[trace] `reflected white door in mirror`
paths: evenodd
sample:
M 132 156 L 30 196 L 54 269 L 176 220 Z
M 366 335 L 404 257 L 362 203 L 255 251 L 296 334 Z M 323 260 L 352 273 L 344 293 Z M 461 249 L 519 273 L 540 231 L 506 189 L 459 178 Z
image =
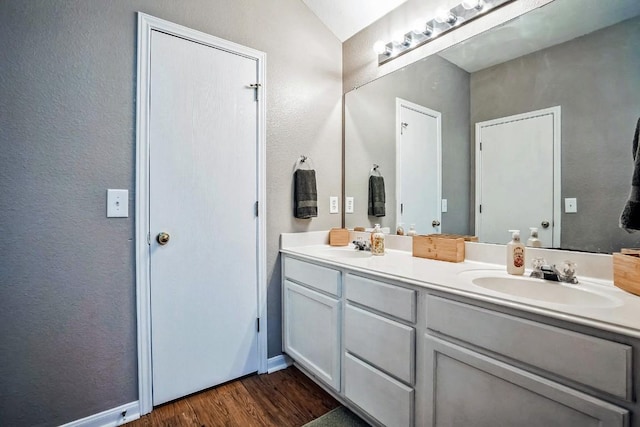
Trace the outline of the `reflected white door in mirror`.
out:
M 418 234 L 440 233 L 442 185 L 441 172 L 441 113 L 396 97 L 396 202 L 397 222 L 405 224 L 405 229 L 409 229 L 410 225 L 415 224 L 415 228 Z
M 561 107 L 557 107 L 476 123 L 476 232 L 481 242 L 504 243 L 509 239 L 508 229 L 520 229 L 525 240 L 530 227 L 538 227 L 542 247 L 560 247 L 560 160 L 560 117 Z

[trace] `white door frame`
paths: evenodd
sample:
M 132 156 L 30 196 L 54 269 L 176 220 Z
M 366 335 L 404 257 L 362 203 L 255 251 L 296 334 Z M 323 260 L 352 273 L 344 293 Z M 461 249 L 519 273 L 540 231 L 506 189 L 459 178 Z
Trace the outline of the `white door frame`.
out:
M 524 113 L 476 123 L 475 128 L 475 168 L 476 172 L 475 177 L 475 229 L 477 234 L 480 219 L 478 215 L 481 203 L 481 184 L 480 186 L 482 168 L 480 144 L 482 128 L 508 122 L 533 118 L 545 115 L 551 115 L 553 122 L 553 155 L 554 159 L 553 170 L 553 221 L 552 246 L 556 248 L 560 247 L 561 231 L 561 106 L 556 106 L 548 108 Z M 535 195 L 532 195 L 532 199 L 535 199 Z M 524 163 L 522 166 L 527 167 Z
M 259 83 L 259 87 L 257 124 L 258 154 L 258 271 L 257 308 L 260 321 L 260 330 L 258 334 L 258 373 L 267 372 L 267 341 L 266 220 L 266 158 L 265 154 L 266 140 L 265 126 L 266 122 L 265 81 L 266 57 L 265 53 L 142 13 L 138 12 L 137 100 L 136 165 L 136 210 L 135 214 L 136 228 L 136 283 L 139 402 L 141 415 L 149 413 L 153 409 L 152 392 L 150 282 L 149 270 L 150 266 L 149 189 L 149 136 L 150 114 L 149 104 L 150 86 L 151 32 L 158 31 L 256 60 L 258 81 L 246 84 Z
M 402 200 L 401 193 L 401 183 L 402 161 L 401 156 L 397 153 L 401 153 L 401 139 L 402 135 L 401 110 L 403 106 L 416 111 L 436 118 L 437 130 L 436 153 L 437 151 L 437 189 L 436 193 L 437 201 L 437 218 L 438 222 L 442 223 L 442 133 L 441 112 L 436 111 L 415 103 L 396 97 L 396 185 L 396 222 L 400 223 L 401 215 L 401 204 Z

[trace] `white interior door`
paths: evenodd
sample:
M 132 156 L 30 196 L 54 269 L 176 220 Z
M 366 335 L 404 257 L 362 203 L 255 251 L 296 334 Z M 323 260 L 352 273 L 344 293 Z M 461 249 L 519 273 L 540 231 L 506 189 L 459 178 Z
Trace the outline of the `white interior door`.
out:
M 403 223 L 406 230 L 414 223 L 418 234 L 427 234 L 440 233 L 441 211 L 441 113 L 434 111 L 422 106 L 397 98 L 397 111 L 396 162 L 397 184 L 396 193 L 398 222 Z
M 538 227 L 539 237 L 544 247 L 560 246 L 560 107 L 547 109 L 476 124 L 476 232 L 481 242 L 498 243 L 507 243 L 510 239 L 509 229 L 520 229 L 523 242 L 528 238 L 530 227 Z
M 258 316 L 258 222 L 254 207 L 258 197 L 258 172 L 257 112 L 256 93 L 247 86 L 258 81 L 256 60 L 157 31 L 152 31 L 150 73 L 149 179 L 150 279 L 153 404 L 157 405 L 255 371 L 258 367 L 256 320 Z M 167 245 L 160 245 L 155 239 L 160 232 L 170 235 Z

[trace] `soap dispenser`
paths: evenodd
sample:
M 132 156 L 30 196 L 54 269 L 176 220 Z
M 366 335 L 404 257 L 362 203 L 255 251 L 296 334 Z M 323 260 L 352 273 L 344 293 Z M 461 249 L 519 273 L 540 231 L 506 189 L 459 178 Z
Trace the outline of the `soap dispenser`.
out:
M 520 239 L 520 230 L 509 230 L 512 235 L 512 240 L 506 245 L 507 249 L 507 273 L 514 275 L 523 275 L 525 270 L 525 248 Z
M 384 243 L 385 245 L 385 238 L 384 234 L 381 230 L 379 224 L 375 224 L 372 234 L 372 240 L 371 251 L 372 255 L 385 255 Z
M 541 242 L 538 237 L 538 228 L 534 227 L 530 227 L 530 235 L 527 241 L 527 242 L 526 246 L 530 247 L 534 247 L 538 248 L 542 246 Z

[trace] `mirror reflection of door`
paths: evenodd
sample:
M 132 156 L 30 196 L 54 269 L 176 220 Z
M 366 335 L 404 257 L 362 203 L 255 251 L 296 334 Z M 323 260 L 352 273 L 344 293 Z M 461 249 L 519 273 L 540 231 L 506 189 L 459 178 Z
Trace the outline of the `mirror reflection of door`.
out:
M 396 203 L 397 221 L 403 225 L 406 231 L 413 224 L 418 234 L 440 233 L 441 209 L 441 113 L 396 97 Z
M 509 229 L 520 229 L 523 243 L 528 239 L 530 227 L 537 227 L 543 247 L 560 247 L 560 106 L 493 120 L 476 123 L 476 232 L 481 242 L 496 243 L 507 243 L 510 239 Z

